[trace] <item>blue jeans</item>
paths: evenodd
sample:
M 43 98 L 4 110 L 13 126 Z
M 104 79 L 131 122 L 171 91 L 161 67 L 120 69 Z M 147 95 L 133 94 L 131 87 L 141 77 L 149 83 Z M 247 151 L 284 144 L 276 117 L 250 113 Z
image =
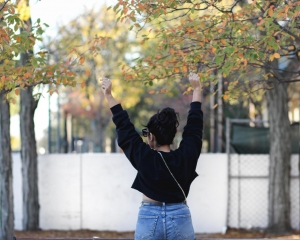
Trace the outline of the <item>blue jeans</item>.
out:
M 195 240 L 195 237 L 190 211 L 188 207 L 185 203 L 174 203 L 170 204 L 142 201 L 142 203 L 139 211 L 135 234 L 135 240 Z

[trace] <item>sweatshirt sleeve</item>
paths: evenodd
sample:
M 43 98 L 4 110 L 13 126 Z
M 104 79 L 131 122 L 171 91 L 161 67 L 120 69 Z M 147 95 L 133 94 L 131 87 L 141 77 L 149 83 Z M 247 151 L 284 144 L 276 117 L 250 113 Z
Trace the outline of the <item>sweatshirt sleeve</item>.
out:
M 190 158 L 190 162 L 193 158 L 197 164 L 197 161 L 200 155 L 202 147 L 203 125 L 203 113 L 201 109 L 201 103 L 199 102 L 192 102 L 190 105 L 190 109 L 188 114 L 187 123 L 185 127 L 184 128 L 182 136 L 182 140 L 178 149 L 184 156 L 189 156 Z
M 113 115 L 113 121 L 116 126 L 116 130 L 118 139 L 117 139 L 119 147 L 122 149 L 134 168 L 138 170 L 141 160 L 144 159 L 149 158 L 149 155 L 154 154 L 154 150 L 153 152 L 150 147 L 145 143 L 143 141 L 141 137 L 135 129 L 134 125 L 130 121 L 127 111 L 123 110 L 122 106 L 119 104 L 111 108 Z

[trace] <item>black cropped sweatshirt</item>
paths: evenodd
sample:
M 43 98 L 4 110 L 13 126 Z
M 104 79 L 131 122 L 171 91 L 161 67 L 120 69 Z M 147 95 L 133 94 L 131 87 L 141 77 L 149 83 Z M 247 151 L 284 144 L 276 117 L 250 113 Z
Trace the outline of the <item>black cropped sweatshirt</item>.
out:
M 151 149 L 149 145 L 145 143 L 135 129 L 129 118 L 128 114 L 119 104 L 111 108 L 113 115 L 113 120 L 115 124 L 118 138 L 118 144 L 135 169 L 137 170 L 137 175 L 131 187 L 141 192 L 148 197 L 155 200 L 168 203 L 184 202 L 184 197 L 182 192 L 165 165 L 159 153 L 155 150 Z M 182 140 L 178 149 L 168 152 L 161 152 L 169 168 L 183 189 L 187 197 L 192 182 L 198 175 L 195 171 L 198 159 L 200 155 L 202 146 L 203 120 L 203 115 L 200 102 L 191 102 L 187 122 L 182 135 Z

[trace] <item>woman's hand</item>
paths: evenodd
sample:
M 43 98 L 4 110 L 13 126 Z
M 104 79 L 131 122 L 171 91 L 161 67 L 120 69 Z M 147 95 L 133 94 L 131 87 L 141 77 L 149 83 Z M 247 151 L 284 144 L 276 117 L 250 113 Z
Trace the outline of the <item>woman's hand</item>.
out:
M 118 104 L 118 103 L 112 95 L 111 93 L 112 85 L 112 81 L 111 83 L 110 79 L 106 78 L 102 78 L 102 88 L 104 95 L 108 102 L 110 108 L 111 108 Z
M 199 74 L 191 73 L 189 75 L 189 81 L 192 86 L 194 89 L 194 90 L 199 89 L 200 89 L 200 77 L 197 75 Z
M 201 92 L 200 79 L 198 75 L 199 74 L 191 73 L 190 73 L 189 77 L 189 81 L 191 85 L 194 89 L 193 93 L 192 102 L 200 102 L 201 100 Z
M 110 95 L 111 95 L 112 83 L 110 80 L 111 79 L 106 78 L 102 78 L 102 89 L 105 96 Z

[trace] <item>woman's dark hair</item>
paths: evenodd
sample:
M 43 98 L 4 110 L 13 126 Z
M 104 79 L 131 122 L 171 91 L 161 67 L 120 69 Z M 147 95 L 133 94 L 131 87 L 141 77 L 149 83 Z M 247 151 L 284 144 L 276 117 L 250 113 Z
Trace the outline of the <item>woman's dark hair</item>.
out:
M 146 126 L 151 133 L 155 136 L 157 144 L 161 146 L 164 145 L 168 145 L 172 144 L 174 138 L 177 131 L 177 127 L 179 126 L 179 114 L 172 108 L 167 107 L 153 115 Z

